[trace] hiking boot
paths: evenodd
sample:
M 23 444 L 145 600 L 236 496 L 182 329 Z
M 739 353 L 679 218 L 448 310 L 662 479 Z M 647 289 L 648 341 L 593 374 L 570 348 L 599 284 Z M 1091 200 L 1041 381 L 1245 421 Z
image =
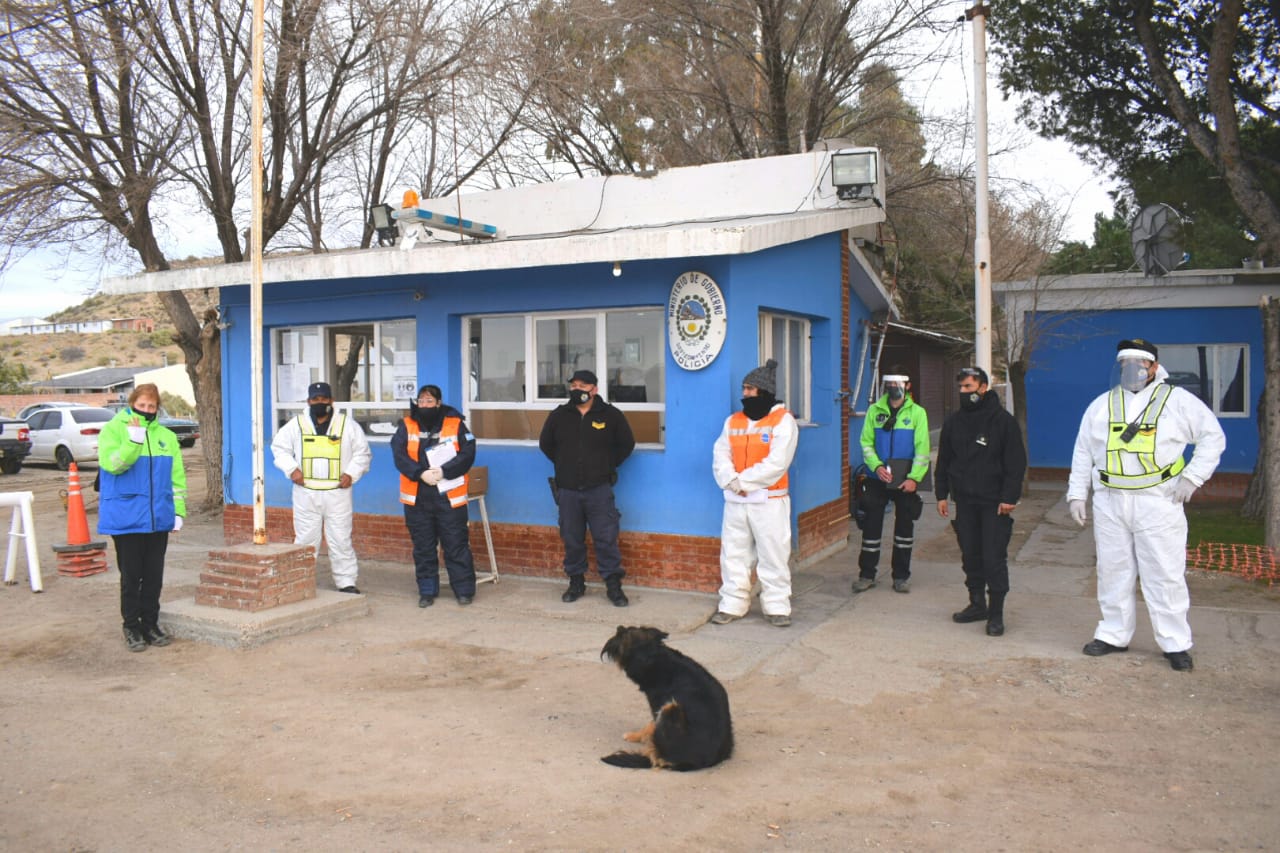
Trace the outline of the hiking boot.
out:
M 852 583 L 852 593 L 858 594 L 868 590 L 876 585 L 874 578 L 859 577 Z
M 1099 639 L 1094 639 L 1083 647 L 1082 652 L 1088 656 L 1101 656 L 1113 653 L 1124 652 L 1128 651 L 1128 646 L 1118 646 L 1111 644 Z
M 986 635 L 994 637 L 998 637 L 1003 635 L 1005 630 L 1002 615 L 996 615 L 994 614 L 989 616 L 986 627 Z
M 791 617 L 786 614 L 772 614 L 765 617 L 769 624 L 778 627 L 787 627 L 791 625 Z
M 1162 655 L 1169 660 L 1172 669 L 1178 671 L 1192 671 L 1194 666 L 1192 658 L 1187 651 L 1182 651 L 1178 652 L 1166 652 Z
M 988 616 L 987 608 L 983 605 L 976 604 L 971 602 L 968 606 L 961 611 L 952 614 L 953 622 L 960 623 L 969 623 L 987 620 Z
M 158 625 L 152 626 L 144 626 L 141 632 L 147 644 L 159 647 L 168 646 L 171 642 L 171 637 L 158 627 Z
M 605 579 L 606 587 L 606 595 L 609 601 L 616 607 L 628 607 L 629 601 L 622 589 L 621 583 L 622 579 L 616 575 Z
M 435 596 L 426 594 L 420 594 L 418 604 L 419 608 L 426 608 L 432 606 L 435 600 Z
M 735 615 L 722 611 L 717 611 L 709 620 L 711 624 L 720 625 L 728 624 L 743 617 Z
M 585 595 L 586 590 L 585 583 L 585 576 L 579 575 L 570 575 L 568 588 L 562 595 L 562 602 L 567 603 L 571 603 L 576 601 Z
M 893 591 L 897 593 L 910 593 L 910 578 L 900 578 L 893 581 Z
M 128 650 L 132 652 L 141 652 L 147 649 L 147 643 L 145 638 L 141 631 L 135 628 L 129 627 L 123 628 L 123 634 Z

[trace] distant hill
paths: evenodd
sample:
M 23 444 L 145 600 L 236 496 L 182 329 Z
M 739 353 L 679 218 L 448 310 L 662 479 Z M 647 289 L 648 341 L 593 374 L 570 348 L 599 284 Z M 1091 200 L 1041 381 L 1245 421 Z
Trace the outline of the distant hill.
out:
M 36 335 L 0 335 L 0 355 L 6 363 L 25 366 L 31 380 L 38 381 L 89 368 L 110 366 L 151 368 L 186 362 L 182 350 L 171 340 L 175 328 L 157 294 L 98 295 L 46 318 L 54 322 L 81 322 L 119 318 L 147 317 L 154 321 L 155 331 L 151 333 L 116 331 L 94 334 L 71 332 Z M 216 290 L 187 291 L 188 299 L 197 318 L 219 298 Z

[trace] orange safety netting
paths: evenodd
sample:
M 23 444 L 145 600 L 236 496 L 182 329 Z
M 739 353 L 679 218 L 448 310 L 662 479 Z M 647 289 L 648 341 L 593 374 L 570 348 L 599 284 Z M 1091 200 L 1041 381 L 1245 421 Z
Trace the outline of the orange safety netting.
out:
M 1187 568 L 1223 572 L 1251 580 L 1262 580 L 1271 585 L 1280 580 L 1280 562 L 1275 551 L 1265 545 L 1201 542 L 1193 548 L 1187 548 Z

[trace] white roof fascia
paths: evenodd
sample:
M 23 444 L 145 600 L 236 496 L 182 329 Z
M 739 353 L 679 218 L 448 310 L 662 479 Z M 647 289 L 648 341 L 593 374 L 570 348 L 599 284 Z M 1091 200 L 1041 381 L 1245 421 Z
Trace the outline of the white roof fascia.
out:
M 263 259 L 263 283 L 424 275 L 593 263 L 608 263 L 656 259 L 747 254 L 844 230 L 883 222 L 884 211 L 869 201 L 858 207 L 842 207 L 705 222 L 688 222 L 542 237 L 508 238 L 482 242 L 431 242 L 406 251 L 391 247 Z M 243 286 L 250 281 L 249 263 L 188 268 L 103 279 L 103 291 L 115 294 Z M 889 299 L 860 252 L 854 252 L 886 305 Z
M 855 294 L 873 313 L 882 310 L 887 310 L 891 320 L 900 320 L 900 315 L 897 306 L 893 303 L 880 278 L 860 249 L 856 246 L 852 233 L 846 237 L 848 244 L 847 249 L 851 257 L 865 273 L 865 277 L 851 276 L 851 285 Z
M 1275 270 L 1181 270 L 1159 277 L 1148 277 L 1138 273 L 1087 274 L 1064 276 L 1044 276 L 1038 279 L 994 283 L 993 289 L 1008 312 L 1041 311 L 1093 311 L 1142 308 L 1190 308 L 1255 306 L 1262 294 L 1280 295 L 1280 285 Z

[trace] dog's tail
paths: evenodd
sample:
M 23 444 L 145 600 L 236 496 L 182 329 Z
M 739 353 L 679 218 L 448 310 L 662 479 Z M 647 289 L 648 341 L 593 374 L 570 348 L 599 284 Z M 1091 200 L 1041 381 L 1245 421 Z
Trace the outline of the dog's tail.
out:
M 653 764 L 649 756 L 645 753 L 620 751 L 601 758 L 602 762 L 615 766 L 636 769 L 643 769 L 652 768 Z

